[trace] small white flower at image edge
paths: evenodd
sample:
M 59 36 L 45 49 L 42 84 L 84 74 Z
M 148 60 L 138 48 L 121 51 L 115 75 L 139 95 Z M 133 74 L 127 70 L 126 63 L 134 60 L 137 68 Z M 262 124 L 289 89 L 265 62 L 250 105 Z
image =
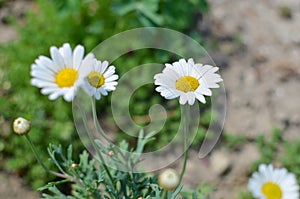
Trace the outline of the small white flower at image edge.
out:
M 80 73 L 84 76 L 83 81 L 81 85 L 84 91 L 91 96 L 93 96 L 98 100 L 100 99 L 102 95 L 107 96 L 109 92 L 115 90 L 118 83 L 117 81 L 119 76 L 115 74 L 115 67 L 111 65 L 110 67 L 108 61 L 104 61 L 102 62 L 96 59 L 92 59 L 94 60 L 89 62 L 84 63 L 82 67 L 81 68 Z
M 172 64 L 165 64 L 165 67 L 162 72 L 154 76 L 155 81 L 154 84 L 157 85 L 156 91 L 160 93 L 164 98 L 169 99 L 179 98 L 179 103 L 183 105 L 187 103 L 190 105 L 194 104 L 196 99 L 203 103 L 207 103 L 204 96 L 212 96 L 211 88 L 219 88 L 218 83 L 223 81 L 220 75 L 216 73 L 219 68 L 211 66 L 212 65 L 195 64 L 193 59 L 191 57 L 187 62 L 184 58 Z
M 296 177 L 293 173 L 289 173 L 285 168 L 275 168 L 271 165 L 260 164 L 257 172 L 254 172 L 248 182 L 248 188 L 254 197 L 258 199 L 299 199 L 299 186 Z
M 54 100 L 61 96 L 68 102 L 72 101 L 76 93 L 82 78 L 79 70 L 82 64 L 94 58 L 94 54 L 90 53 L 84 58 L 84 47 L 78 44 L 74 49 L 74 51 L 72 51 L 70 44 L 66 43 L 58 49 L 55 45 L 50 48 L 50 54 L 51 58 L 44 56 L 39 56 L 31 66 L 31 84 L 41 89 L 41 93 L 45 95 L 49 95 L 49 100 Z

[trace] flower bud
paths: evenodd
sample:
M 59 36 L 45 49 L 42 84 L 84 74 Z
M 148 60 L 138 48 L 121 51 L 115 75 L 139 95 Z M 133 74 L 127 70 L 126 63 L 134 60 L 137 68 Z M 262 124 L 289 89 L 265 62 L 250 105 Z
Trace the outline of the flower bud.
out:
M 73 169 L 77 167 L 77 164 L 73 163 L 71 164 L 71 168 L 73 168 Z
M 21 135 L 26 135 L 30 130 L 30 121 L 27 120 L 21 117 L 20 117 L 16 119 L 15 119 L 13 123 L 13 129 L 16 134 Z
M 166 190 L 172 190 L 176 188 L 178 186 L 179 182 L 179 177 L 177 173 L 174 169 L 167 169 L 161 173 L 158 177 L 158 181 L 159 185 L 165 189 Z
M 109 151 L 108 154 L 111 158 L 114 154 L 114 152 L 113 151 Z

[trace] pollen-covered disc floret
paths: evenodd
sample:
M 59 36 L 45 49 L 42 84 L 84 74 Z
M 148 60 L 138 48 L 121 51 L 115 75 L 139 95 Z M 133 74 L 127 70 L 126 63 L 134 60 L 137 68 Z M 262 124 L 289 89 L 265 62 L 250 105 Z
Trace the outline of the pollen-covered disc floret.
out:
M 207 103 L 206 102 L 204 95 L 209 96 L 213 95 L 210 88 L 217 88 L 219 87 L 218 83 L 222 81 L 220 75 L 216 73 L 218 71 L 218 67 L 214 67 L 210 65 L 195 64 L 192 58 L 187 61 L 184 59 L 180 59 L 179 61 L 172 64 L 164 64 L 166 65 L 165 69 L 154 77 L 155 81 L 154 84 L 159 86 L 156 89 L 161 95 L 167 99 L 173 99 L 179 97 L 180 104 L 186 104 L 193 105 L 196 99 L 203 103 Z
M 94 60 L 83 65 L 80 71 L 80 73 L 84 76 L 82 86 L 85 91 L 91 96 L 95 96 L 95 98 L 99 100 L 101 97 L 101 95 L 105 95 L 104 96 L 108 95 L 108 92 L 115 90 L 118 83 L 117 81 L 118 77 L 119 76 L 115 74 L 115 67 L 113 66 L 109 66 L 109 64 L 106 60 L 102 62 L 96 59 L 94 59 Z
M 41 93 L 45 95 L 49 95 L 49 100 L 56 100 L 59 96 L 63 96 L 66 101 L 72 101 L 74 97 L 80 82 L 80 75 L 78 71 L 83 63 L 95 58 L 93 54 L 88 54 L 84 59 L 84 47 L 80 45 L 75 47 L 74 51 L 72 51 L 70 44 L 67 43 L 58 49 L 58 48 L 53 46 L 50 48 L 50 52 L 51 58 L 44 56 L 39 56 L 39 57 L 31 67 L 31 84 L 41 89 Z
M 261 164 L 259 168 L 258 172 L 253 173 L 251 178 L 250 178 L 248 183 L 248 187 L 253 196 L 258 199 L 299 199 L 299 185 L 297 184 L 297 180 L 294 174 L 290 173 L 284 168 L 275 168 L 271 165 Z

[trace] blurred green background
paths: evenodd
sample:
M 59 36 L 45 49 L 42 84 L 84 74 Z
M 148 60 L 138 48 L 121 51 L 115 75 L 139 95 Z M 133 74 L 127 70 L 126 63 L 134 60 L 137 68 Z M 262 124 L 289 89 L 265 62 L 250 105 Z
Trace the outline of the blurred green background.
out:
M 40 0 L 33 2 L 32 9 L 28 10 L 24 18 L 24 23 L 19 23 L 15 16 L 10 16 L 7 21 L 17 29 L 19 34 L 17 39 L 11 42 L 0 45 L 0 126 L 2 126 L 0 144 L 0 168 L 23 177 L 35 188 L 44 184 L 53 177 L 46 174 L 36 160 L 28 144 L 23 137 L 18 137 L 12 133 L 11 123 L 16 118 L 21 116 L 30 120 L 32 125 L 30 135 L 46 165 L 50 166 L 46 149 L 49 143 L 65 145 L 72 143 L 75 151 L 80 152 L 83 148 L 74 127 L 71 110 L 71 103 L 67 103 L 61 98 L 52 102 L 45 96 L 41 95 L 39 89 L 30 85 L 30 66 L 39 55 L 49 56 L 49 46 L 60 46 L 67 41 L 73 47 L 80 43 L 85 47 L 87 52 L 109 37 L 126 30 L 139 27 L 161 27 L 173 29 L 189 35 L 200 43 L 204 43 L 196 27 L 197 22 L 210 8 L 205 0 L 182 0 L 178 1 L 168 0 L 150 0 L 146 1 L 132 0 L 125 1 L 119 0 L 68 0 L 64 1 L 58 0 Z M 134 107 L 130 107 L 130 111 L 133 117 L 143 116 L 148 114 L 149 107 L 156 103 L 169 103 L 172 113 L 163 132 L 159 133 L 155 142 L 151 143 L 149 150 L 158 149 L 169 141 L 177 131 L 180 118 L 180 111 L 177 107 L 177 101 L 166 102 L 157 93 L 153 98 L 154 86 L 144 86 L 136 92 L 132 100 Z M 117 67 L 116 72 L 121 76 L 132 67 L 144 63 L 156 62 L 161 63 L 170 62 L 176 59 L 173 55 L 162 51 L 142 50 L 124 55 L 113 63 Z M 208 126 L 211 116 L 211 111 L 205 111 L 201 121 L 201 127 L 194 142 L 198 143 L 203 139 L 204 133 Z M 117 130 L 112 118 L 106 118 L 104 122 L 111 128 L 115 130 L 117 142 L 123 139 L 132 140 L 133 147 L 136 140 Z M 101 99 L 97 104 L 101 107 L 101 114 L 110 115 L 110 97 Z M 142 124 L 147 124 L 147 120 L 138 120 Z M 1 0 L 0 5 L 3 5 L 9 1 Z M 204 110 L 205 106 L 201 105 Z

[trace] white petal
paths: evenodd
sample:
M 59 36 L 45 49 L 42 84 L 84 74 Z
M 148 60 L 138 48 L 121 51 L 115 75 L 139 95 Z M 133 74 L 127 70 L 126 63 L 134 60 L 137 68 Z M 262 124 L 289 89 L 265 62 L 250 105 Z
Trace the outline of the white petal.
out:
M 197 93 L 208 96 L 211 96 L 212 94 L 211 90 L 204 86 L 202 86 L 200 85 L 196 90 L 195 92 L 199 92 Z
M 48 88 L 43 88 L 41 91 L 42 94 L 47 95 L 52 93 L 55 92 L 59 91 L 59 88 L 55 87 L 46 87 Z
M 188 103 L 189 105 L 193 105 L 195 101 L 195 94 L 191 92 L 187 93 L 188 95 Z
M 46 72 L 39 70 L 41 71 L 36 70 L 32 70 L 30 74 L 31 74 L 31 76 L 35 77 L 35 78 L 47 81 L 53 82 L 55 81 L 55 77 L 52 75 Z
M 55 100 L 56 99 L 61 95 L 59 91 L 57 92 L 53 92 L 55 93 L 50 94 L 48 98 L 51 100 Z
M 63 69 L 65 65 L 64 62 L 63 58 L 59 52 L 57 48 L 52 46 L 50 49 L 50 53 L 53 60 L 56 65 L 56 68 L 57 66 L 59 70 Z
M 74 50 L 73 57 L 73 68 L 76 70 L 78 70 L 80 66 L 83 59 L 84 53 L 84 47 L 80 45 L 77 45 Z
M 88 53 L 85 57 L 83 61 L 87 59 L 94 59 L 95 57 L 96 56 L 92 53 Z
M 118 82 L 114 81 L 110 82 L 105 83 L 104 87 L 105 86 L 110 87 L 114 87 L 118 85 Z
M 161 88 L 161 95 L 167 99 L 171 99 L 175 98 L 179 96 L 179 94 L 172 89 Z M 159 88 L 158 90 L 160 90 Z
M 81 67 L 80 65 L 79 74 L 80 78 L 84 78 L 84 77 L 88 76 L 88 74 L 94 71 L 94 65 L 96 64 L 97 60 L 95 59 L 85 59 L 87 60 L 83 61 Z
M 40 88 L 45 87 L 56 87 L 58 86 L 54 83 L 50 82 L 42 81 L 38 79 L 34 78 L 35 79 L 31 79 L 31 84 Z
M 198 100 L 204 104 L 206 103 L 205 97 L 203 95 L 196 93 L 195 92 L 195 96 Z
M 73 66 L 72 54 L 72 50 L 70 45 L 69 43 L 65 43 L 60 49 L 59 47 L 59 51 L 62 56 L 63 56 L 65 65 L 70 68 L 74 67 Z
M 197 63 L 195 66 L 195 69 L 201 77 L 205 74 L 206 74 L 206 72 L 210 70 L 213 66 L 209 65 L 205 65 L 200 67 L 198 67 Z
M 49 58 L 44 56 L 41 56 L 36 60 L 35 61 L 38 66 L 37 68 L 41 67 L 47 69 L 48 69 L 49 73 L 55 74 L 56 73 L 60 70 L 59 69 L 55 63 L 50 59 Z M 33 67 L 32 70 L 34 69 Z
M 105 96 L 108 95 L 107 89 L 106 91 L 104 88 L 100 88 L 99 90 L 98 88 L 98 92 L 99 92 L 103 95 Z
M 196 65 L 195 64 L 193 58 L 189 58 L 188 60 L 188 64 L 190 64 L 192 66 Z
M 114 81 L 118 79 L 118 75 L 113 75 L 107 78 L 105 78 L 105 82 L 109 82 Z
M 110 66 L 105 72 L 101 72 L 104 76 L 106 78 L 114 74 L 115 72 L 115 67 L 114 66 Z
M 220 69 L 217 67 L 212 67 L 211 69 L 206 72 L 209 74 L 211 74 L 216 72 Z
M 100 92 L 96 92 L 95 95 L 95 97 L 98 101 L 101 97 Z
M 98 64 L 102 66 L 100 67 L 100 71 L 99 72 L 103 74 L 106 70 L 109 64 L 107 61 L 103 61 L 102 64 L 101 64 L 101 62 Z M 112 66 L 111 69 L 114 69 L 114 66 Z
M 71 88 L 64 94 L 64 98 L 67 102 L 71 102 L 73 99 L 75 95 L 76 88 Z
M 186 104 L 187 100 L 188 100 L 186 95 L 184 94 L 183 94 L 179 96 L 179 103 L 183 105 Z
M 189 75 L 190 73 L 190 69 L 193 69 L 190 67 L 189 66 L 185 59 L 180 59 L 179 62 L 180 66 L 181 64 L 180 68 L 182 68 L 182 72 L 183 70 L 184 75 Z

